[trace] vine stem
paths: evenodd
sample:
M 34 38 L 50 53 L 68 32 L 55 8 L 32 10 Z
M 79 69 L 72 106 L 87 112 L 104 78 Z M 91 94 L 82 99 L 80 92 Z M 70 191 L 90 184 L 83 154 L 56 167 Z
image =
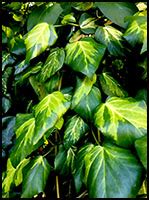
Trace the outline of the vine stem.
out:
M 57 174 L 56 177 L 56 190 L 57 198 L 60 198 L 59 183 L 59 178 Z M 57 154 L 57 144 L 55 147 L 55 157 Z M 55 142 L 57 142 L 57 131 L 55 134 Z
M 96 143 L 99 145 L 99 144 L 98 140 L 97 140 L 95 135 L 92 129 L 91 131 L 93 136 Z

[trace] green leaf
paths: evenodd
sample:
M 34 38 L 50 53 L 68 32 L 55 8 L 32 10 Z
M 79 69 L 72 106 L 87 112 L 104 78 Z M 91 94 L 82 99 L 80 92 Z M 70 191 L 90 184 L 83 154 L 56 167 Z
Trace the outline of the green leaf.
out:
M 20 162 L 22 160 L 28 155 L 35 149 L 35 145 L 34 147 L 33 145 L 35 134 L 34 130 L 35 128 L 35 118 L 30 118 L 21 125 L 16 131 L 16 133 L 17 137 L 16 142 L 11 151 L 10 155 L 10 159 L 14 167 L 16 167 Z
M 71 23 L 75 23 L 76 21 L 75 16 L 74 18 L 74 13 L 70 13 L 70 14 L 65 15 L 62 20 L 61 23 L 63 25 L 65 25 Z
M 53 26 L 54 25 L 49 25 L 46 23 L 38 23 L 34 28 L 29 31 L 25 37 L 25 43 L 27 52 L 26 59 L 26 63 L 27 63 L 32 59 L 39 55 L 40 54 L 44 51 L 45 51 L 48 46 L 52 46 L 56 41 L 58 36 Z
M 93 86 L 88 95 L 82 97 L 78 104 L 76 105 L 74 109 L 76 113 L 77 113 L 84 119 L 89 121 L 93 121 L 93 114 L 95 109 L 101 102 L 101 93 L 99 89 L 97 87 Z
M 16 168 L 14 175 L 14 182 L 16 186 L 20 185 L 22 183 L 23 179 L 23 175 L 22 171 L 25 166 L 29 163 L 30 159 L 23 159 Z
M 129 147 L 133 144 L 136 139 L 141 137 L 146 134 L 147 124 L 147 115 L 146 106 L 144 102 L 145 101 L 137 101 L 132 98 L 127 98 L 123 99 L 116 97 L 111 97 L 104 103 L 98 106 L 94 116 L 94 120 L 95 124 L 107 138 L 112 139 L 117 144 L 124 147 Z
M 91 7 L 92 9 L 93 3 L 94 2 L 73 2 L 72 6 L 77 10 L 81 11 L 85 11 L 90 9 Z
M 63 138 L 65 148 L 67 149 L 71 147 L 71 146 L 76 144 L 79 140 L 88 130 L 88 125 L 78 116 L 76 115 L 72 117 L 66 122 L 65 128 L 66 127 L 64 131 L 64 140 Z
M 83 184 L 84 174 L 85 161 L 84 158 L 88 153 L 94 146 L 93 144 L 89 144 L 87 145 L 86 145 L 80 149 L 76 156 L 75 163 L 75 170 L 73 174 L 74 181 L 75 185 L 76 192 L 78 193 L 80 190 Z
M 2 98 L 2 109 L 3 113 L 7 113 L 8 111 L 11 107 L 11 102 L 9 98 L 3 97 Z
M 95 6 L 99 8 L 102 13 L 114 23 L 124 28 L 126 28 L 127 25 L 126 24 L 124 21 L 124 18 L 127 16 L 131 16 L 137 12 L 138 10 L 134 3 L 126 2 L 95 2 Z
M 23 173 L 22 193 L 21 198 L 31 198 L 35 195 L 37 195 L 41 192 L 45 192 L 44 191 L 48 177 L 50 173 L 50 166 L 47 160 L 41 156 L 38 156 L 33 160 L 24 168 Z
M 3 31 L 2 32 L 2 44 L 6 44 L 8 42 L 7 39 L 6 33 Z
M 30 31 L 33 27 L 39 23 L 45 22 L 49 24 L 55 24 L 56 22 L 63 10 L 60 5 L 61 4 L 56 3 L 56 4 L 48 6 L 46 5 L 42 5 L 38 7 L 37 7 L 33 10 L 29 16 L 27 23 L 27 30 Z
M 60 83 L 61 85 L 62 75 L 58 73 L 57 73 L 54 75 L 49 79 L 47 79 L 49 80 L 45 82 L 44 85 L 48 93 L 51 93 L 58 90 L 59 88 Z
M 61 68 L 62 68 L 64 61 L 65 57 L 65 53 L 63 49 L 64 48 L 56 48 L 52 50 L 41 70 L 40 74 L 40 78 L 41 82 L 44 82 L 53 75 Z
M 94 42 L 96 41 L 92 38 L 87 37 L 89 38 L 84 38 L 78 41 L 71 43 L 67 44 L 66 49 L 66 56 L 65 63 L 70 66 L 73 70 L 78 71 L 86 75 L 91 78 L 95 72 L 98 68 L 101 61 L 104 55 L 105 51 L 105 46 L 96 42 Z
M 88 190 L 89 194 L 89 198 L 135 198 L 141 186 L 142 180 L 142 171 L 143 173 L 142 167 L 134 155 L 128 150 L 109 144 L 105 144 L 104 146 L 96 146 L 89 151 L 84 158 L 85 162 L 85 180 Z
M 92 17 L 86 13 L 83 13 L 80 18 L 79 20 L 79 24 L 82 32 L 84 32 L 86 34 L 91 34 L 95 33 L 95 30 L 97 26 L 94 21 L 95 21 L 95 18 Z
M 10 47 L 11 54 L 12 53 L 16 55 L 25 55 L 26 50 L 25 46 L 24 41 L 22 38 L 18 37 L 13 37 L 10 41 L 9 43 Z
M 135 47 L 135 45 L 140 43 L 140 44 L 144 43 L 143 44 L 141 51 L 141 54 L 147 50 L 146 46 L 147 44 L 147 17 L 145 16 L 141 16 L 137 15 L 135 16 L 134 16 L 126 18 L 127 22 L 128 20 L 128 25 L 127 29 L 124 34 L 123 37 L 133 46 L 131 47 Z
M 35 119 L 36 117 L 35 126 L 35 133 L 34 140 L 33 144 L 35 144 L 41 139 L 45 132 L 54 127 L 54 126 L 59 119 L 63 116 L 70 106 L 70 102 L 61 92 L 57 91 L 51 94 L 47 95 L 35 108 Z
M 2 130 L 3 128 L 2 133 L 2 146 L 3 148 L 7 148 L 8 146 L 12 144 L 12 141 L 11 141 L 14 134 L 14 133 L 15 117 L 11 116 L 7 116 L 9 117 L 3 117 L 2 120 Z
M 62 144 L 61 146 L 60 144 L 58 154 L 56 156 L 54 162 L 54 167 L 57 172 L 61 175 L 65 175 L 65 176 L 67 175 L 74 170 L 74 165 L 75 155 L 72 149 L 73 148 L 69 148 L 67 151 Z
M 121 86 L 113 77 L 109 75 L 110 74 L 106 72 L 101 74 L 100 75 L 99 77 L 101 86 L 104 93 L 110 96 L 125 97 L 129 96 L 128 95 L 127 92 L 123 90 Z
M 135 141 L 135 147 L 137 151 L 137 153 L 145 169 L 147 170 L 147 136 L 144 136 L 140 138 Z
M 138 91 L 135 98 L 137 100 L 144 100 L 147 104 L 147 89 L 142 89 L 138 90 Z
M 14 179 L 15 169 L 12 165 L 10 159 L 8 159 L 7 162 L 7 167 L 6 176 L 2 183 L 2 187 L 3 195 L 4 196 L 8 198 L 9 198 L 9 193 L 13 185 Z
M 16 59 L 9 54 L 11 53 L 7 53 L 3 51 L 2 54 L 2 72 L 4 70 L 7 65 L 11 65 L 14 64 L 15 60 Z
M 107 26 L 103 27 L 104 26 L 98 26 L 98 27 L 95 33 L 95 39 L 99 42 L 105 45 L 107 48 L 110 54 L 116 56 L 120 56 L 118 55 L 123 56 L 124 54 L 124 48 L 122 44 L 123 39 L 122 36 L 123 36 L 122 32 L 121 32 L 115 28 L 111 26 Z
M 97 77 L 95 73 L 92 79 L 91 79 L 87 77 L 86 76 L 83 80 L 77 79 L 77 84 L 74 94 L 72 98 L 72 103 L 71 107 L 72 109 L 75 108 L 83 97 L 87 96 L 92 88 L 93 85 L 96 81 L 96 77 Z

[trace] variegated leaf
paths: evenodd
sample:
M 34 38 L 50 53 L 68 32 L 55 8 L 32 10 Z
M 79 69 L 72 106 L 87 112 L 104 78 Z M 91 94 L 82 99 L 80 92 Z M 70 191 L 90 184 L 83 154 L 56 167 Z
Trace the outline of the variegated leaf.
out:
M 72 117 L 67 121 L 66 126 L 66 128 L 64 132 L 64 145 L 66 149 L 70 148 L 71 146 L 76 144 L 82 136 L 86 133 L 88 129 L 88 125 L 82 120 L 82 118 L 76 115 Z
M 78 41 L 71 43 L 67 44 L 66 48 L 66 56 L 65 63 L 70 66 L 73 70 L 78 71 L 86 75 L 91 78 L 95 72 L 98 68 L 101 61 L 104 55 L 106 49 L 104 45 L 98 43 L 92 38 L 91 38 L 87 37 L 89 38 L 84 38 Z
M 136 139 L 141 137 L 146 134 L 147 124 L 147 117 L 146 106 L 144 101 L 137 101 L 132 98 L 121 99 L 121 98 L 116 97 L 112 97 L 108 99 L 107 100 L 107 101 L 99 106 L 98 106 L 94 116 L 94 120 L 95 124 L 107 138 L 111 139 L 121 146 L 128 147 L 132 145 Z
M 27 63 L 32 59 L 39 55 L 40 54 L 44 51 L 45 51 L 48 46 L 52 46 L 56 41 L 57 39 L 57 35 L 55 30 L 53 26 L 46 23 L 38 23 L 34 28 L 29 31 L 25 37 L 25 43 L 27 52 L 26 59 L 26 63 Z
M 62 94 L 61 92 L 57 91 L 46 96 L 35 108 L 35 120 L 36 118 L 35 125 L 35 131 L 34 142 L 32 143 L 36 144 L 48 130 L 52 129 L 55 125 L 58 120 L 63 116 L 70 106 L 70 97 L 69 99 Z
M 89 151 L 84 158 L 85 164 L 85 182 L 87 186 L 89 194 L 89 198 L 135 198 L 140 188 L 142 183 L 142 179 L 143 169 L 140 163 L 131 151 L 126 149 L 121 148 L 111 144 L 103 144 L 103 146 L 96 146 Z
M 99 77 L 101 86 L 104 93 L 110 96 L 125 97 L 129 96 L 128 95 L 127 92 L 123 90 L 121 86 L 113 77 L 108 74 L 110 73 L 105 72 L 101 74 L 100 75 Z
M 77 82 L 76 89 L 73 96 L 72 101 L 72 106 L 71 104 L 72 109 L 76 107 L 82 98 L 88 95 L 91 90 L 93 85 L 96 81 L 96 77 L 97 77 L 95 73 L 92 79 L 91 79 L 87 77 L 86 76 L 83 80 L 77 79 Z

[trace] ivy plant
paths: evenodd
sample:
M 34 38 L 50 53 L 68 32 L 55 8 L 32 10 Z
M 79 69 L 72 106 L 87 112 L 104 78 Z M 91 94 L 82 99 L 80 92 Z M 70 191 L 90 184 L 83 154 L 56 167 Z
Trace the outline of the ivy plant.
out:
M 146 88 L 147 76 L 147 4 L 142 2 L 133 3 L 129 2 L 28 2 L 2 2 L 2 125 L 2 194 L 3 198 L 37 198 L 41 197 L 54 198 L 133 198 L 146 197 L 147 145 L 147 92 Z

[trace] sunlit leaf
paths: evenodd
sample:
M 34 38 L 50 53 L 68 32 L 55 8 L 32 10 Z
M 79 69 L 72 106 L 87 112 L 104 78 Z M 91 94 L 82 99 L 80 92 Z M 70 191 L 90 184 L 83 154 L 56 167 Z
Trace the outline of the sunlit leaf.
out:
M 119 146 L 129 147 L 133 144 L 136 139 L 146 135 L 147 123 L 147 114 L 145 102 L 137 101 L 131 98 L 127 98 L 123 99 L 116 97 L 111 97 L 104 103 L 98 106 L 94 116 L 95 124 L 107 138 L 111 139 L 117 143 L 115 144 L 121 145 Z

